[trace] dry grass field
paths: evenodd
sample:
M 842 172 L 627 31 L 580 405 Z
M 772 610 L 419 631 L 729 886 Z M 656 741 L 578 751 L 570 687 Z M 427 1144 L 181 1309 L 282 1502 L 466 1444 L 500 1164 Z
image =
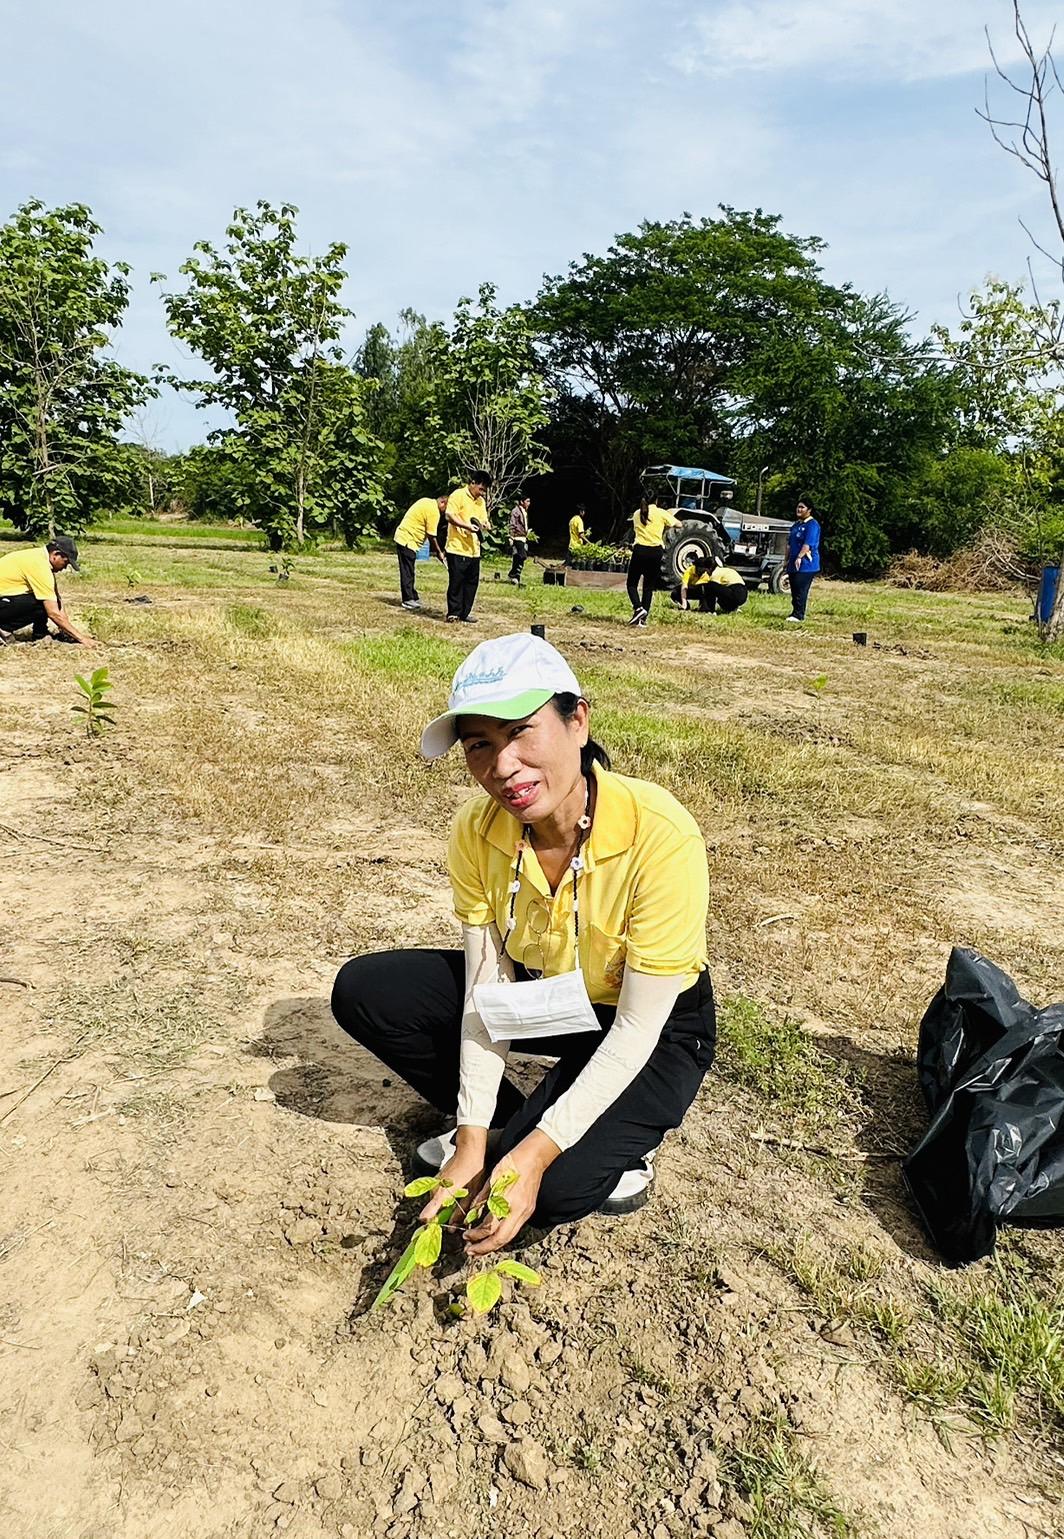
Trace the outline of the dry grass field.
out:
M 442 625 L 442 570 L 424 568 L 422 617 L 402 612 L 388 555 L 306 557 L 282 587 L 258 550 L 89 542 L 85 575 L 64 590 L 103 643 L 92 655 L 56 644 L 0 650 L 0 815 L 8 875 L 0 982 L 4 1057 L 0 1093 L 0 1531 L 17 1539 L 258 1539 L 269 1533 L 403 1539 L 546 1539 L 582 1531 L 603 1538 L 1031 1539 L 1063 1533 L 1064 1299 L 1059 1232 L 1006 1232 L 994 1259 L 956 1274 L 938 1263 L 904 1200 L 897 1162 L 925 1125 L 913 1068 L 917 1025 L 955 942 L 980 947 L 1041 1004 L 1064 991 L 1064 657 L 1038 650 L 1021 598 L 972 599 L 821 582 L 805 629 L 784 625 L 785 601 L 762 596 L 727 620 L 680 615 L 660 600 L 646 632 L 625 628 L 623 596 L 483 581 L 475 626 Z M 456 939 L 443 860 L 447 823 L 469 787 L 457 760 L 424 766 L 415 745 L 464 648 L 541 619 L 593 699 L 595 730 L 622 771 L 667 783 L 703 826 L 713 879 L 708 948 L 721 1011 L 720 1057 L 685 1125 L 662 1149 L 655 1199 L 636 1216 L 529 1237 L 521 1252 L 545 1280 L 480 1322 L 442 1318 L 458 1264 L 409 1288 L 385 1315 L 364 1313 L 410 1226 L 400 1193 L 413 1145 L 433 1124 L 426 1108 L 335 1030 L 326 1003 L 334 971 L 353 952 Z M 73 713 L 75 669 L 110 666 L 118 726 L 96 741 Z

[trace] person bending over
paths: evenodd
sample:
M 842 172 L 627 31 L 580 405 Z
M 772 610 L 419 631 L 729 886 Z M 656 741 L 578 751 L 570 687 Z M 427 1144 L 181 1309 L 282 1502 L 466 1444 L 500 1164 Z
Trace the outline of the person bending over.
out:
M 446 566 L 445 558 L 437 539 L 439 520 L 447 505 L 448 497 L 444 495 L 435 498 L 427 496 L 418 499 L 413 503 L 396 529 L 394 536 L 399 566 L 402 607 L 411 610 L 421 609 L 421 602 L 415 583 L 416 555 L 427 540 L 433 557 Z
M 0 558 L 0 641 L 5 640 L 10 633 L 26 626 L 32 626 L 32 641 L 47 639 L 49 620 L 56 626 L 59 639 L 88 647 L 95 645 L 92 639 L 76 627 L 64 614 L 56 576 L 68 567 L 79 570 L 77 545 L 70 536 L 58 535 L 44 547 L 12 551 Z
M 688 609 L 692 597 L 697 601 L 700 612 L 712 614 L 719 612 L 723 614 L 733 613 L 747 601 L 748 592 L 744 578 L 736 569 L 722 564 L 714 557 L 700 557 L 689 564 L 682 575 L 680 584 L 672 593 L 672 599 L 682 609 Z
M 713 1059 L 715 1036 L 714 1000 L 706 960 L 708 878 L 705 842 L 693 818 L 668 790 L 612 771 L 607 753 L 590 737 L 590 706 L 566 659 L 543 639 L 521 633 L 481 643 L 457 669 L 446 709 L 422 733 L 421 754 L 433 760 L 460 742 L 470 775 L 486 794 L 464 801 L 452 823 L 447 860 L 463 949 L 397 950 L 347 961 L 335 980 L 331 1007 L 340 1026 L 458 1126 L 420 1146 L 417 1164 L 468 1190 L 467 1211 L 501 1175 L 514 1173 L 508 1218 L 486 1217 L 462 1234 L 469 1254 L 481 1256 L 511 1242 L 526 1223 L 549 1227 L 599 1212 L 628 1213 L 646 1201 L 653 1178 L 652 1154 L 686 1114 Z M 505 1073 L 512 1050 L 557 1060 L 527 1096 Z M 438 1211 L 444 1196 L 439 1190 L 422 1211 L 425 1219 Z

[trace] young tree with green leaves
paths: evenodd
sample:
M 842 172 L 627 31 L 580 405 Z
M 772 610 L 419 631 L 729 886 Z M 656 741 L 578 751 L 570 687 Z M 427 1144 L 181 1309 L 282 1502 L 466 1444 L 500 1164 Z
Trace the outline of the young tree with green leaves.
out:
M 536 333 L 526 312 L 519 307 L 499 308 L 495 286 L 482 283 L 476 300 L 461 298 L 449 328 L 435 328 L 429 337 L 426 361 L 432 388 L 423 447 L 425 460 L 446 471 L 452 485 L 476 465 L 492 474 L 492 504 L 507 507 L 527 476 L 542 473 L 549 467 L 545 447 L 539 437 L 549 422 L 553 391 L 548 384 L 536 348 Z M 495 529 L 495 539 L 505 538 L 505 530 Z
M 28 534 L 50 537 L 59 529 L 76 533 L 125 494 L 130 469 L 117 435 L 127 415 L 154 393 L 147 380 L 104 353 L 128 306 L 128 266 L 109 263 L 93 253 L 95 238 L 102 232 L 86 206 L 77 203 L 49 210 L 37 199 L 24 204 L 0 230 L 0 509 Z
M 383 447 L 367 423 L 367 385 L 345 362 L 339 339 L 350 313 L 342 303 L 344 244 L 333 243 L 321 257 L 298 252 L 294 207 L 285 203 L 276 209 L 261 199 L 253 210 L 237 209 L 227 230 L 225 250 L 198 241 L 194 255 L 179 269 L 188 282 L 184 291 L 163 294 L 170 331 L 209 364 L 214 377 L 191 382 L 168 375 L 171 384 L 199 395 L 200 404 L 219 406 L 231 413 L 236 425 L 210 436 L 233 465 L 234 513 L 241 513 L 263 529 L 272 548 L 301 543 L 313 533 L 333 525 L 350 540 L 374 526 L 382 501 Z

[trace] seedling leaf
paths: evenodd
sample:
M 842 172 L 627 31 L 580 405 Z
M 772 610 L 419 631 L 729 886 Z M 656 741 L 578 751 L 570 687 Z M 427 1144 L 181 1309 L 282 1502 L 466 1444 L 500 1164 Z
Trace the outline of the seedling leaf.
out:
M 484 1210 L 484 1204 L 479 1204 L 470 1209 L 466 1216 L 465 1221 L 466 1226 L 471 1226 L 479 1220 Z
M 492 1183 L 492 1194 L 498 1196 L 503 1194 L 512 1186 L 516 1183 L 519 1178 L 519 1172 L 515 1170 L 509 1170 Z
M 441 1184 L 440 1178 L 436 1177 L 424 1176 L 411 1181 L 404 1189 L 404 1197 L 411 1198 L 422 1196 L 438 1189 Z
M 371 1306 L 371 1312 L 378 1310 L 390 1300 L 408 1278 L 415 1268 L 415 1247 L 419 1236 L 415 1236 L 402 1254 Z
M 539 1286 L 542 1280 L 539 1273 L 519 1262 L 507 1258 L 497 1264 L 496 1271 L 509 1276 L 529 1286 Z
M 416 1235 L 414 1243 L 414 1259 L 417 1266 L 431 1268 L 439 1258 L 442 1244 L 442 1230 L 438 1221 L 432 1220 Z
M 510 1215 L 511 1208 L 507 1199 L 493 1192 L 489 1195 L 488 1204 L 489 1211 L 497 1218 L 502 1219 Z
M 466 1294 L 469 1305 L 475 1314 L 484 1314 L 491 1310 L 501 1297 L 503 1286 L 495 1268 L 482 1272 L 469 1279 L 466 1288 Z

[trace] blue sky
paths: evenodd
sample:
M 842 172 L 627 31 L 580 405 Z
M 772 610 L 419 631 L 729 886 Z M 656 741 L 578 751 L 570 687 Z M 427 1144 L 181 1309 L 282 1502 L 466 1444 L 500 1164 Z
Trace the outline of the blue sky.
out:
M 219 239 L 234 206 L 263 198 L 296 203 L 307 249 L 347 241 L 352 347 L 372 321 L 391 323 L 404 304 L 439 317 L 486 278 L 510 301 L 532 296 L 542 276 L 648 218 L 711 214 L 720 202 L 779 213 L 790 232 L 823 236 L 828 277 L 887 292 L 927 324 L 958 319 L 957 299 L 991 274 L 1022 279 L 1029 249 L 1018 218 L 1046 231 L 1039 186 L 993 144 L 973 109 L 982 102 L 988 24 L 1004 61 L 1015 59 L 1010 0 L 545 0 L 210 0 L 39 0 L 35 6 L 0 0 L 0 216 L 28 198 L 88 201 L 105 230 L 104 254 L 134 264 L 134 300 L 116 348 L 123 361 L 145 370 L 159 361 L 189 373 L 189 359 L 168 339 L 148 272 L 174 275 L 196 239 Z M 168 394 L 147 412 L 143 430 L 162 447 L 186 447 L 209 426 L 188 401 Z M 1052 0 L 1025 0 L 1024 12 L 1036 41 L 1046 38 L 1057 10 Z

